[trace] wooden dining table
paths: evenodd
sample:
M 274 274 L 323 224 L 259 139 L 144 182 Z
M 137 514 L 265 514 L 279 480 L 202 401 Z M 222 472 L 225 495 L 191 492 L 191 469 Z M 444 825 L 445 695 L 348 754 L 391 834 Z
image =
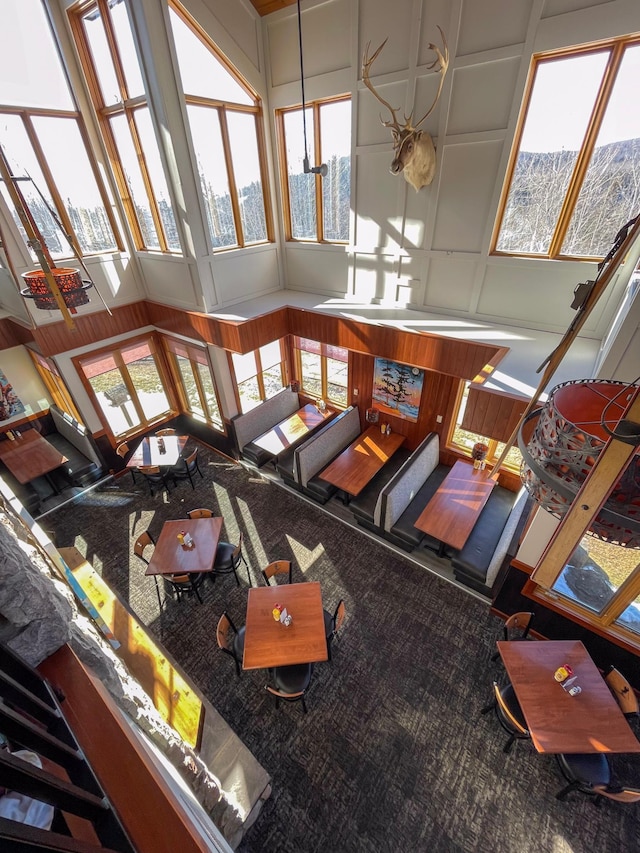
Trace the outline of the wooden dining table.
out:
M 35 429 L 30 429 L 23 432 L 13 441 L 7 440 L 0 442 L 0 459 L 21 484 L 26 484 L 40 476 L 47 475 L 64 463 L 68 461 L 67 457 L 58 450 Z
M 126 468 L 136 468 L 150 466 L 166 467 L 175 465 L 178 461 L 189 438 L 189 435 L 176 435 L 172 436 L 148 436 L 144 437 L 126 464 Z M 163 440 L 165 451 L 161 452 L 162 442 Z
M 578 640 L 501 641 L 496 644 L 519 703 L 536 750 L 542 753 L 640 753 L 640 742 L 632 731 L 617 702 L 582 642 Z M 555 670 L 566 662 L 571 666 L 581 692 L 573 697 L 554 678 Z
M 422 531 L 441 542 L 439 553 L 442 554 L 445 543 L 458 550 L 464 546 L 496 483 L 492 478 L 490 469 L 477 469 L 470 463 L 458 459 L 413 525 Z
M 330 410 L 322 412 L 314 404 L 307 404 L 256 438 L 252 442 L 271 454 L 276 456 L 303 439 L 333 414 Z
M 381 432 L 379 427 L 371 426 L 346 448 L 325 468 L 319 472 L 320 478 L 334 485 L 347 496 L 356 497 L 372 478 L 393 455 L 403 443 L 405 437 L 399 433 L 393 432 L 387 435 Z
M 192 574 L 212 571 L 223 523 L 223 517 L 170 520 L 164 523 L 159 537 L 155 545 L 154 551 L 144 575 Z M 188 548 L 180 544 L 177 537 L 181 531 L 189 532 L 194 542 L 194 548 Z
M 320 583 L 316 581 L 292 584 L 282 584 L 278 586 L 252 587 L 248 591 L 243 662 L 243 669 L 263 669 L 280 666 L 327 661 L 328 657 Z M 272 611 L 278 603 L 293 617 L 288 627 L 274 619 Z

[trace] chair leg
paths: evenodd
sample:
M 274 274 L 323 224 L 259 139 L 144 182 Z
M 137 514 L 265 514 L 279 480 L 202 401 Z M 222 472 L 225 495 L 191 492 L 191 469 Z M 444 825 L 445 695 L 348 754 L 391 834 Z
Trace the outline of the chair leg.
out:
M 330 635 L 327 639 L 327 645 L 328 661 L 331 662 L 332 658 L 331 652 L 332 638 Z
M 483 707 L 480 712 L 482 715 L 486 714 L 490 711 L 495 708 L 495 700 L 489 704 Z
M 511 735 L 510 737 L 503 748 L 503 752 L 507 754 L 509 754 L 513 745 L 515 741 L 516 737 L 515 735 Z
M 192 578 L 190 578 L 190 582 L 192 589 L 195 593 L 197 597 L 200 604 L 203 604 L 203 600 L 201 596 L 198 588 L 195 584 Z
M 307 711 L 307 707 L 306 702 L 304 696 L 302 696 L 301 699 L 303 711 L 306 715 Z
M 235 578 L 237 586 L 240 586 L 240 584 L 236 569 L 235 565 L 234 567 L 233 565 L 233 571 Z
M 160 593 L 160 591 L 158 583 L 157 576 L 154 575 L 155 586 L 158 599 L 159 605 L 160 610 L 162 610 L 162 601 Z
M 564 800 L 571 791 L 575 790 L 579 787 L 580 783 L 575 779 L 574 781 L 565 786 L 563 789 L 556 794 L 556 799 L 560 800 Z

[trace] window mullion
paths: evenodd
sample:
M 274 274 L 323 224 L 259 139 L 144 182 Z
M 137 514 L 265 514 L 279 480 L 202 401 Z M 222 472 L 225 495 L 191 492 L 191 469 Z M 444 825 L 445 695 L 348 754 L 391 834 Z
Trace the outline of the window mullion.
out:
M 640 593 L 640 565 L 626 580 L 619 588 L 603 609 L 599 616 L 603 620 L 604 624 L 609 625 L 614 622 L 635 599 Z
M 189 355 L 189 361 L 200 402 L 201 407 L 207 420 L 211 422 L 211 419 L 203 387 L 200 378 L 197 363 Z
M 150 176 L 147 167 L 146 160 L 140 140 L 136 123 L 134 110 L 130 110 L 125 107 L 125 115 L 133 143 L 150 209 L 161 251 L 166 253 L 168 249 L 164 230 Z
M 549 256 L 554 259 L 559 255 L 589 166 L 591 161 L 597 140 L 620 65 L 625 45 L 619 41 L 612 49 L 595 102 L 592 114 L 586 132 L 560 212 L 549 250 Z
M 236 239 L 239 247 L 244 247 L 244 234 L 241 220 L 237 189 L 231 154 L 231 149 L 228 131 L 226 109 L 222 108 L 218 110 L 223 148 L 229 186 L 230 198 L 233 214 L 236 232 Z
M 146 419 L 138 397 L 134 382 L 131 378 L 128 368 L 119 350 L 115 350 L 113 353 L 114 360 L 126 387 L 129 393 L 138 417 L 141 423 L 145 423 Z
M 317 237 L 319 242 L 324 242 L 324 226 L 323 205 L 322 176 L 319 174 L 315 174 L 316 219 Z M 316 102 L 313 106 L 314 126 L 314 144 L 316 155 L 316 163 L 322 163 L 321 133 L 320 120 L 320 105 Z

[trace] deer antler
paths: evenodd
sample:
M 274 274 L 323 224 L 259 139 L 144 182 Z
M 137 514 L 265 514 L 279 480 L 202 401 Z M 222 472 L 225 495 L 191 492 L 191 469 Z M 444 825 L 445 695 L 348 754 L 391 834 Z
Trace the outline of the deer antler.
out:
M 445 76 L 448 68 L 449 60 L 449 53 L 447 41 L 443 31 L 439 25 L 436 25 L 439 31 L 443 42 L 443 52 L 434 43 L 429 43 L 428 47 L 435 52 L 436 57 L 432 63 L 426 66 L 430 70 L 436 69 L 441 75 L 438 89 L 432 105 L 419 121 L 411 129 L 416 130 L 432 112 L 438 101 L 442 91 Z M 408 128 L 412 120 L 412 114 L 407 121 Z
M 392 116 L 392 121 L 385 121 L 380 115 L 380 120 L 383 126 L 392 128 L 395 135 L 402 131 L 396 115 L 398 108 L 394 109 L 391 105 L 378 94 L 370 80 L 369 73 L 371 66 L 384 47 L 388 39 L 388 36 L 381 44 L 371 57 L 369 58 L 370 42 L 367 44 L 362 62 L 362 81 L 380 103 L 388 109 Z

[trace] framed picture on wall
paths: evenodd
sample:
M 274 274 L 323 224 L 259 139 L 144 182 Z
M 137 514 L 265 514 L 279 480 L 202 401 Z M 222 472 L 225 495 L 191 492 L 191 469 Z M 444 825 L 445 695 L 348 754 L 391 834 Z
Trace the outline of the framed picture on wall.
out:
M 383 414 L 389 415 L 417 423 L 424 381 L 424 370 L 381 358 L 376 358 L 374 366 L 373 387 L 372 397 L 376 408 Z
M 7 379 L 2 370 L 0 370 L 0 422 L 20 414 L 24 412 L 24 406 L 14 391 L 12 386 Z

